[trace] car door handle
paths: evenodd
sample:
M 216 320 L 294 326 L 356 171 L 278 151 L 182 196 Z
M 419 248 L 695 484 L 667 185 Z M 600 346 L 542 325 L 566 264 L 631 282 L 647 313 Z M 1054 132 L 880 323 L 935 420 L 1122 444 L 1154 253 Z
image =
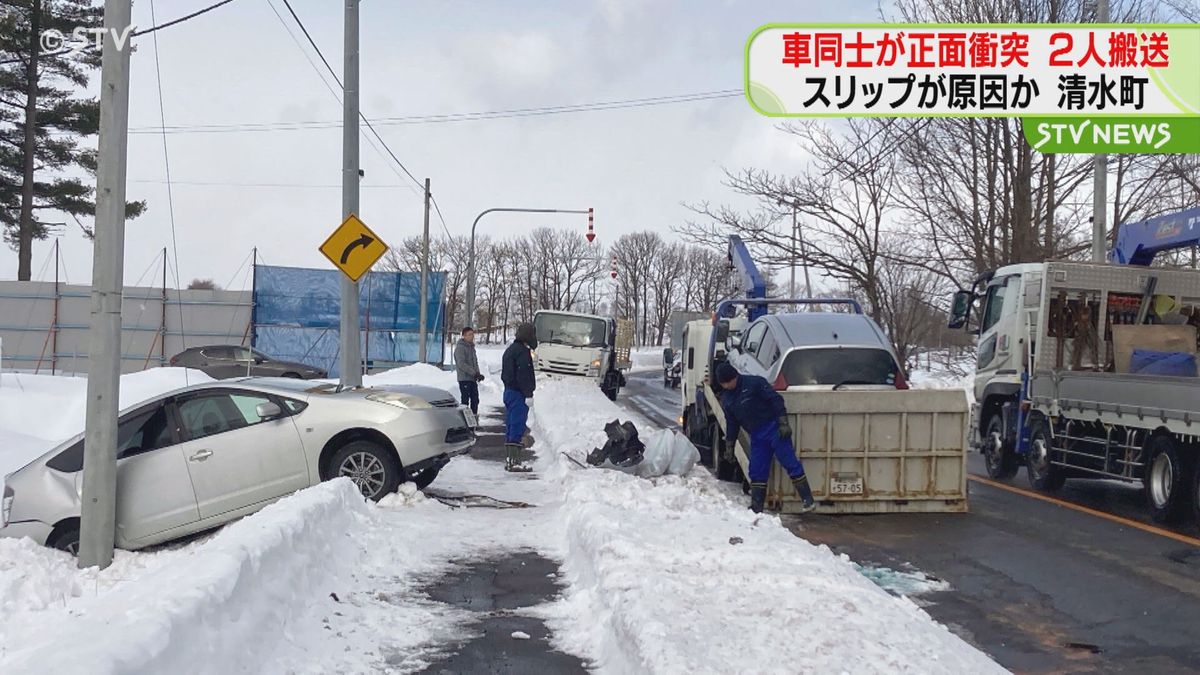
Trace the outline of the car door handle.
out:
M 189 461 L 196 462 L 202 462 L 206 460 L 214 454 L 211 450 L 204 449 L 206 450 L 201 450 L 192 455 L 189 459 Z

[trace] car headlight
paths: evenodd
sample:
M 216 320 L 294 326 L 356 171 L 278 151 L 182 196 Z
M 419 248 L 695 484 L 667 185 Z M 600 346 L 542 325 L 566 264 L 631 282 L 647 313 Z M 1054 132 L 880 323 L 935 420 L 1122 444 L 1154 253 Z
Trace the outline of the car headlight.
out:
M 372 401 L 382 403 L 409 410 L 426 409 L 432 408 L 432 405 L 424 399 L 410 394 L 395 392 L 377 392 L 367 395 L 365 398 Z
M 12 506 L 15 494 L 11 487 L 5 486 L 2 502 L 0 502 L 0 527 L 6 527 L 10 521 Z

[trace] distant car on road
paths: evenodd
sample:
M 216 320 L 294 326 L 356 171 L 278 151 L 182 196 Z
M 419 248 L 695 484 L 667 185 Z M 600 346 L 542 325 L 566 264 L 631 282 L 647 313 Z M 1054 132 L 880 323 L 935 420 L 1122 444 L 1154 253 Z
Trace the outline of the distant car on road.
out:
M 350 478 L 368 499 L 378 500 L 409 480 L 424 489 L 454 456 L 466 452 L 475 442 L 472 414 L 444 390 L 416 385 L 351 389 L 279 378 L 247 378 L 189 386 L 137 405 L 119 415 L 117 486 L 116 546 L 134 550 L 206 530 L 254 512 L 295 491 L 342 475 Z M 79 539 L 84 442 L 82 433 L 6 477 L 0 520 L 0 537 L 28 537 L 48 546 L 76 553 Z
M 328 376 L 325 370 L 304 364 L 274 359 L 252 348 L 236 345 L 215 345 L 190 348 L 171 358 L 169 365 L 197 369 L 216 379 L 225 379 L 250 376 L 263 377 L 281 377 L 297 379 L 323 379 Z

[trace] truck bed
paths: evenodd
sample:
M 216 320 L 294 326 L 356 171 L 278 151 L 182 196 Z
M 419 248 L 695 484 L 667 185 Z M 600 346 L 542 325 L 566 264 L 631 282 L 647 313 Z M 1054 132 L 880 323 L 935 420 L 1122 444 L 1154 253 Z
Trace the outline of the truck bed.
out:
M 783 392 L 794 434 L 793 439 L 818 504 L 817 513 L 966 512 L 966 461 L 969 403 L 962 390 L 848 391 Z M 800 499 L 777 462 L 773 462 L 768 485 L 768 506 L 787 513 L 799 510 Z M 749 468 L 745 434 L 734 451 L 745 473 Z M 723 413 L 711 390 L 706 389 L 720 426 L 725 426 Z M 861 493 L 836 493 L 860 483 Z
M 1177 433 L 1200 436 L 1200 378 L 1062 370 L 1036 371 L 1030 382 L 1030 397 L 1034 406 L 1052 416 L 1064 415 L 1083 419 L 1140 428 L 1165 427 Z

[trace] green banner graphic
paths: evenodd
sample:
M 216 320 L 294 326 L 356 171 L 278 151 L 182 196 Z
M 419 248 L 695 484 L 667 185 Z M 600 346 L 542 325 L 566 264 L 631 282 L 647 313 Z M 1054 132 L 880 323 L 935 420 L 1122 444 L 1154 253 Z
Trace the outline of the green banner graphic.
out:
M 1037 151 L 1048 154 L 1161 154 L 1200 153 L 1200 117 L 1085 117 L 1073 118 L 1051 117 L 1032 117 L 1021 120 L 1026 141 Z

